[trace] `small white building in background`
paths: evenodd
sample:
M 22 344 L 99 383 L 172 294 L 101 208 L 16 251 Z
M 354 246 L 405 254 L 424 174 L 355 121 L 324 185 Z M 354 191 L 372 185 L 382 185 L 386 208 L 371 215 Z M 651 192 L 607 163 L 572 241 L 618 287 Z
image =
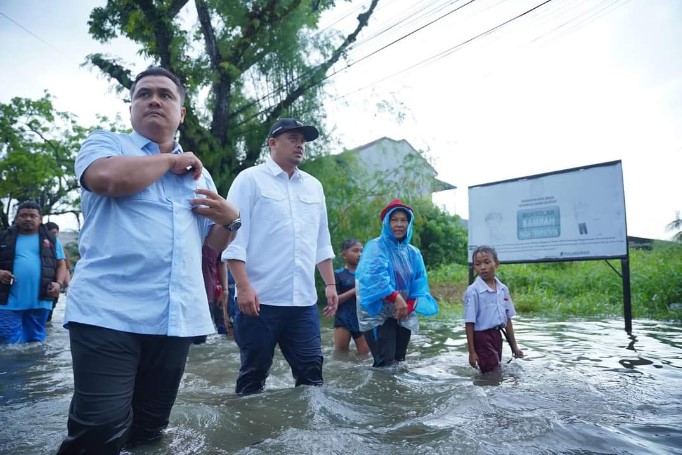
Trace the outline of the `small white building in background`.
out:
M 337 156 L 342 157 L 352 157 L 366 172 L 365 176 L 372 181 L 381 180 L 390 184 L 394 197 L 409 199 L 420 198 L 431 198 L 433 193 L 456 189 L 456 186 L 438 179 L 436 171 L 426 159 L 406 140 L 395 140 L 387 137 L 383 137 L 367 144 L 345 151 Z

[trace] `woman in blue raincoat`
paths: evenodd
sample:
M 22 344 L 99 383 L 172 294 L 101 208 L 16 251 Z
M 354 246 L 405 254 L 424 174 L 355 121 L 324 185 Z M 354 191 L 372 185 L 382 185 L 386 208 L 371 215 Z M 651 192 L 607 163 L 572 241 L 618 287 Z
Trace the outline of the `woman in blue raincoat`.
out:
M 365 247 L 356 272 L 357 309 L 359 326 L 364 335 L 374 359 L 374 367 L 388 366 L 405 359 L 408 344 L 412 333 L 418 333 L 419 325 L 416 314 L 427 316 L 435 315 L 438 311 L 438 304 L 430 294 L 427 275 L 422 256 L 419 250 L 409 243 L 413 234 L 414 215 L 411 208 L 398 199 L 395 199 L 381 211 L 382 229 L 380 236 L 368 242 Z

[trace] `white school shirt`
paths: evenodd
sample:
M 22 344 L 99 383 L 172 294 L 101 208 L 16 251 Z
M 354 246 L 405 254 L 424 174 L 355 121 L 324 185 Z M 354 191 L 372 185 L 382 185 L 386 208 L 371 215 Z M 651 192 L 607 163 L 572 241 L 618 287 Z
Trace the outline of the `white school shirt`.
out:
M 464 295 L 464 315 L 465 323 L 474 323 L 474 331 L 481 331 L 493 328 L 499 326 L 506 326 L 508 320 L 512 318 L 516 313 L 508 289 L 500 280 L 495 277 L 496 287 L 496 291 L 491 288 L 478 276 L 475 281 L 469 286 Z
M 296 168 L 291 178 L 269 157 L 264 163 L 242 171 L 233 182 L 226 199 L 239 208 L 242 220 L 242 226 L 234 240 L 222 254 L 222 261 L 239 260 L 245 262 L 248 278 L 261 304 L 276 306 L 310 306 L 316 304 L 317 298 L 314 281 L 316 264 L 334 257 L 328 226 L 325 197 L 321 183 L 316 178 Z

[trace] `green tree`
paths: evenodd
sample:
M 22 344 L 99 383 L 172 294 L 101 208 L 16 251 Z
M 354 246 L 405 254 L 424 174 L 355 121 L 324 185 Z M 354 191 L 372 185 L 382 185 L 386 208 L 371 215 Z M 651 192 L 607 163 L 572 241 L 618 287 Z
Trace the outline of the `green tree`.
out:
M 338 253 L 341 243 L 348 238 L 357 238 L 364 242 L 379 235 L 381 225 L 378 215 L 385 204 L 386 196 L 391 190 L 382 183 L 382 179 L 371 180 L 364 169 L 353 155 L 343 155 L 317 156 L 303 162 L 300 168 L 319 179 L 325 190 L 330 232 L 334 248 Z
M 365 242 L 379 235 L 381 228 L 380 213 L 384 206 L 398 194 L 395 181 L 387 177 L 394 171 L 389 169 L 371 174 L 366 171 L 353 153 L 329 156 L 320 156 L 304 162 L 301 168 L 317 177 L 324 186 L 328 213 L 330 232 L 334 248 L 338 253 L 342 240 L 353 237 Z M 411 243 L 421 250 L 426 266 L 430 269 L 446 264 L 454 263 L 467 264 L 467 233 L 458 216 L 450 215 L 434 205 L 429 198 L 407 196 L 403 201 L 414 208 L 415 214 L 414 236 Z M 409 187 L 405 193 L 411 194 Z
M 46 92 L 40 99 L 34 100 L 15 97 L 8 103 L 0 105 L 0 228 L 5 228 L 12 223 L 12 211 L 14 204 L 27 200 L 34 200 L 41 206 L 43 215 L 72 213 L 77 216 L 80 212 L 80 202 L 76 190 L 78 183 L 74 174 L 74 158 L 81 142 L 87 134 L 87 130 L 77 124 L 75 115 L 55 110 L 51 96 Z
M 671 222 L 666 226 L 666 230 L 671 231 L 677 231 L 673 236 L 671 240 L 682 243 L 682 220 L 680 217 L 680 212 L 676 212 L 676 219 Z
M 455 263 L 462 264 L 467 264 L 468 234 L 459 216 L 450 214 L 434 205 L 430 200 L 418 199 L 411 204 L 416 214 L 415 227 L 415 233 L 412 243 L 421 250 L 426 265 L 430 270 L 443 265 Z
M 358 15 L 356 28 L 345 36 L 317 30 L 321 13 L 335 7 L 336 0 L 194 0 L 192 10 L 189 0 L 161 0 L 157 1 L 109 0 L 104 7 L 94 8 L 89 23 L 91 36 L 105 43 L 120 35 L 139 44 L 142 56 L 173 71 L 188 87 L 187 116 L 180 128 L 180 141 L 183 147 L 196 153 L 211 171 L 220 192 L 225 193 L 234 177 L 240 170 L 251 166 L 260 159 L 268 127 L 276 118 L 290 116 L 320 124 L 324 116 L 321 110 L 324 82 L 331 67 L 343 57 L 362 29 L 366 27 L 379 0 L 372 0 L 366 12 Z M 118 59 L 100 54 L 93 54 L 87 59 L 122 88 L 130 88 L 133 75 Z M 324 142 L 316 141 L 308 151 L 323 150 Z

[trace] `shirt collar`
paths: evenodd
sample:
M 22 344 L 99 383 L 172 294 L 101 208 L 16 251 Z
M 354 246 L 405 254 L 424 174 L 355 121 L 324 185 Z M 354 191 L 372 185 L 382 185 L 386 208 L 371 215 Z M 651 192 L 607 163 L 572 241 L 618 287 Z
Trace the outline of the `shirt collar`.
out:
M 476 287 L 477 291 L 482 292 L 488 291 L 489 292 L 495 292 L 480 276 L 478 277 L 477 277 L 474 283 L 475 287 Z M 497 290 L 499 290 L 501 284 L 500 280 L 496 277 L 494 279 L 495 281 Z
M 288 175 L 271 157 L 267 157 L 265 161 L 265 166 L 269 169 L 273 176 L 277 177 L 281 174 L 286 174 L 288 179 Z M 292 178 L 302 178 L 302 175 L 298 168 L 295 168 Z
M 147 138 L 137 132 L 133 130 L 129 135 L 132 139 L 133 143 L 141 149 L 158 152 L 159 150 L 158 144 Z M 182 148 L 178 142 L 175 142 L 175 147 L 171 153 L 176 154 L 183 153 Z

